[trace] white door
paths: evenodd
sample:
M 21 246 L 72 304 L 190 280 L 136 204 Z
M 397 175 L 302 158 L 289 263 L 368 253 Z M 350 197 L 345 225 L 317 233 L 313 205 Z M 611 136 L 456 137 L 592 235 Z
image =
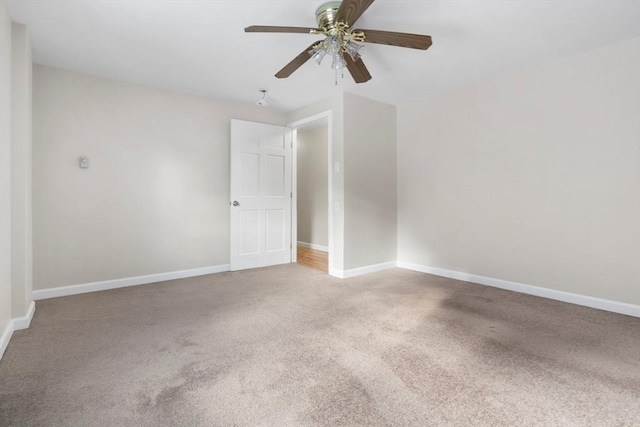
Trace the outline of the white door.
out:
M 231 207 L 231 243 L 230 270 L 239 270 L 291 262 L 291 133 L 289 128 L 231 119 Z

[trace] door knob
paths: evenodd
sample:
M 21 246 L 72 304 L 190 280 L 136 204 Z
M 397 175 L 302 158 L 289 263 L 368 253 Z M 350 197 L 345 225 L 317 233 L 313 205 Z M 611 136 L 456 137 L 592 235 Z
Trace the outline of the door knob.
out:
M 241 204 L 237 201 L 233 201 L 232 204 L 234 206 L 238 206 Z

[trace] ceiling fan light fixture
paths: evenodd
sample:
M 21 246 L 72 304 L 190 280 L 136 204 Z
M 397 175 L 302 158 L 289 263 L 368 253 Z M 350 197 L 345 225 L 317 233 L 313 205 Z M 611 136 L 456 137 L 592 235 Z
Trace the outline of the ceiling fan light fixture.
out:
M 322 48 L 332 55 L 339 52 L 341 49 L 342 42 L 341 38 L 337 35 L 330 35 L 324 40 L 322 44 Z
M 362 47 L 361 43 L 374 43 L 393 46 L 425 50 L 432 45 L 431 37 L 426 35 L 364 29 L 354 29 L 354 24 L 375 0 L 343 0 L 329 2 L 322 5 L 316 11 L 317 28 L 301 27 L 269 26 L 250 26 L 245 28 L 245 32 L 286 33 L 305 33 L 311 35 L 322 35 L 327 36 L 322 41 L 316 42 L 305 49 L 274 75 L 279 79 L 286 78 L 312 58 L 320 65 L 325 56 L 330 55 L 333 59 L 332 68 L 336 71 L 343 71 L 346 67 L 356 83 L 365 83 L 372 78 L 360 55 L 359 51 Z
M 319 65 L 320 65 L 322 61 L 326 54 L 326 51 L 323 49 L 321 44 L 319 44 L 309 51 L 309 53 L 314 61 Z
M 364 47 L 363 45 L 354 42 L 350 40 L 345 44 L 345 49 L 346 51 L 353 60 L 354 62 L 358 60 L 361 56 L 359 52 L 360 49 Z
M 342 33 L 338 32 L 329 35 L 320 43 L 308 52 L 318 65 L 320 65 L 325 56 L 329 55 L 332 59 L 331 69 L 342 72 L 346 67 L 346 63 L 344 57 L 344 52 L 347 52 L 355 60 L 361 56 L 357 52 L 362 46 L 355 43 L 350 40 L 346 39 Z
M 346 66 L 346 65 L 342 52 L 338 52 L 333 55 L 333 59 L 332 63 L 331 68 L 337 71 L 342 71 Z

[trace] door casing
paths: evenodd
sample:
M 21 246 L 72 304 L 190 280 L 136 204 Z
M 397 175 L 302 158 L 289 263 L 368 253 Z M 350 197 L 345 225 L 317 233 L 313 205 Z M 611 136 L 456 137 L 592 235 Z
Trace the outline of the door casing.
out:
M 328 264 L 329 274 L 332 274 L 334 263 L 333 257 L 334 253 L 334 239 L 333 235 L 334 231 L 333 178 L 334 165 L 333 158 L 333 129 L 332 118 L 333 114 L 332 110 L 328 110 L 288 124 L 286 125 L 293 130 L 292 165 L 292 239 L 293 244 L 292 253 L 292 262 L 297 262 L 297 129 L 317 121 L 326 120 L 328 140 L 327 141 L 327 148 L 328 200 Z

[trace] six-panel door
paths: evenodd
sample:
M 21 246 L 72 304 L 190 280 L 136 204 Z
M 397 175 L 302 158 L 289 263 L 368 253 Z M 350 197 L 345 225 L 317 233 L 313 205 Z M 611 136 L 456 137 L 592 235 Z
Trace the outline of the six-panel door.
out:
M 285 127 L 276 126 L 238 120 L 231 120 L 231 127 L 231 255 L 230 260 L 231 270 L 239 270 L 291 262 L 291 130 Z

